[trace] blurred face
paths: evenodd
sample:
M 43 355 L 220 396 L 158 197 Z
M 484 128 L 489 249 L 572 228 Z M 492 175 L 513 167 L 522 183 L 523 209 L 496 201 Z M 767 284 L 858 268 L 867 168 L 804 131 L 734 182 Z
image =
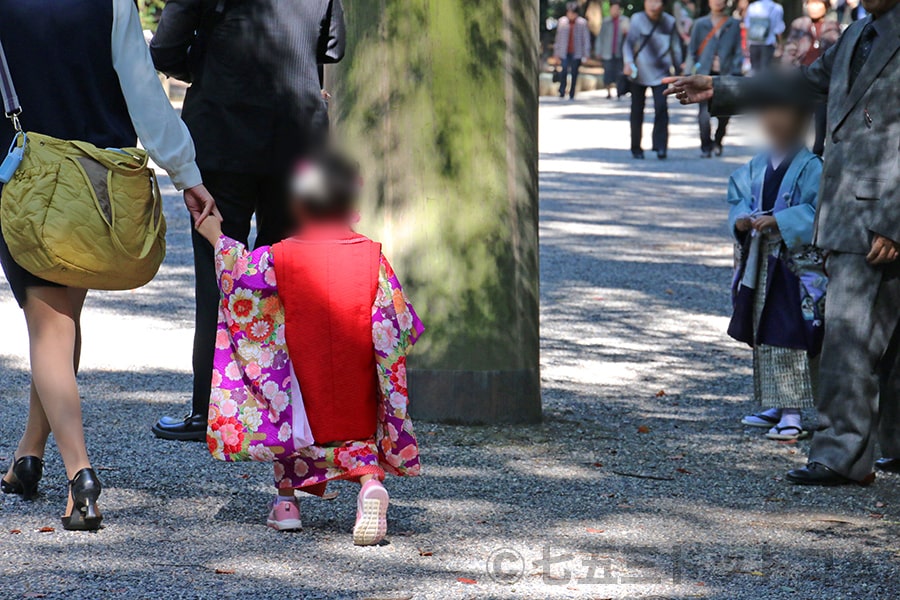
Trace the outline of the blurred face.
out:
M 659 18 L 662 14 L 663 10 L 663 0 L 645 0 L 644 5 L 644 9 L 647 14 L 651 19 L 655 20 Z
M 822 0 L 811 0 L 806 3 L 806 11 L 809 17 L 815 21 L 822 19 L 827 14 L 827 6 Z
M 609 12 L 610 16 L 615 17 L 613 18 L 621 16 L 621 7 L 618 5 L 610 5 Z
M 888 12 L 896 6 L 900 0 L 862 0 L 863 8 L 877 18 L 878 17 Z
M 808 116 L 793 108 L 772 108 L 763 112 L 760 116 L 761 126 L 771 147 L 778 151 L 788 151 L 803 143 L 808 121 Z
M 717 14 L 724 12 L 727 4 L 727 0 L 710 0 L 709 4 L 711 11 Z
M 578 15 L 576 11 L 567 10 L 567 16 L 570 21 L 572 21 L 576 20 Z

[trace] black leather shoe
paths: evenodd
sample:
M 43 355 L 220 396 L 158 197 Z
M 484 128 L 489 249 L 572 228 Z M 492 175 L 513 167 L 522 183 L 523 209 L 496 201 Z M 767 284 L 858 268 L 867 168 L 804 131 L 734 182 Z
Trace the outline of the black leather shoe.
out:
M 73 508 L 70 514 L 61 518 L 64 529 L 74 531 L 96 531 L 101 527 L 102 517 L 97 506 L 97 500 L 102 490 L 102 486 L 93 469 L 86 468 L 79 471 L 69 483 L 69 492 L 73 500 Z
M 632 155 L 634 159 L 644 159 L 645 157 L 643 150 L 632 150 Z
M 836 486 L 856 484 L 862 486 L 868 486 L 875 478 L 874 473 L 860 481 L 856 481 L 841 475 L 830 468 L 818 462 L 810 462 L 804 467 L 789 471 L 786 476 L 790 482 L 799 485 L 828 486 Z
M 658 150 L 657 153 L 658 159 L 663 160 L 667 158 L 667 151 L 663 150 Z
M 207 430 L 207 417 L 204 415 L 190 415 L 181 419 L 163 416 L 151 429 L 158 438 L 169 440 L 182 441 L 205 441 Z
M 32 456 L 26 456 L 15 460 L 13 465 L 12 472 L 13 480 L 8 482 L 5 478 L 0 481 L 0 490 L 6 494 L 16 494 L 21 495 L 23 499 L 30 500 L 34 498 L 38 495 L 38 484 L 42 477 L 43 462 L 40 458 Z
M 875 461 L 875 467 L 882 471 L 894 473 L 900 473 L 900 458 L 882 458 Z
M 708 159 L 712 157 L 712 152 L 708 150 L 704 150 L 702 151 L 701 152 L 701 158 Z

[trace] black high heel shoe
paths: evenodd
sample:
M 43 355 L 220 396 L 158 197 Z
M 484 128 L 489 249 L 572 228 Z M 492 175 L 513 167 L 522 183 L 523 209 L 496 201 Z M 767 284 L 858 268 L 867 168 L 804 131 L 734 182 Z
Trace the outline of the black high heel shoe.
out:
M 42 477 L 43 466 L 43 462 L 40 458 L 33 456 L 26 456 L 15 460 L 13 465 L 12 474 L 15 480 L 11 482 L 0 478 L 0 490 L 6 494 L 18 494 L 27 500 L 34 499 L 38 494 L 38 484 Z
M 99 512 L 96 503 L 102 489 L 101 483 L 92 468 L 86 468 L 79 471 L 69 483 L 69 490 L 73 500 L 73 508 L 71 514 L 61 518 L 64 529 L 78 531 L 94 531 L 99 529 L 102 521 L 102 517 Z

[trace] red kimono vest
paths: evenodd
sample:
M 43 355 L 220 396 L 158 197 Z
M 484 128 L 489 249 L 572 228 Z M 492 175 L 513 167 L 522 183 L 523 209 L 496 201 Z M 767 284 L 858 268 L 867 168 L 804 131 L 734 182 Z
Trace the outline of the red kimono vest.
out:
M 339 231 L 325 229 L 291 238 L 273 246 L 272 251 L 279 295 L 285 310 L 285 333 L 287 346 L 299 384 L 310 425 L 316 444 L 370 439 L 375 436 L 377 400 L 379 394 L 372 331 L 372 309 L 377 291 L 380 267 L 381 245 L 349 230 Z

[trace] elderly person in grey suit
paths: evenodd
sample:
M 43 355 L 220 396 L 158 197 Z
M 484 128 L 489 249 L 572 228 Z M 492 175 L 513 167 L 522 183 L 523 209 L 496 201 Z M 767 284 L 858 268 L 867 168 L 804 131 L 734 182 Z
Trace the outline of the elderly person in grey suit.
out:
M 554 47 L 554 56 L 559 60 L 562 67 L 559 92 L 560 98 L 565 98 L 568 80 L 571 74 L 571 83 L 569 87 L 570 100 L 575 98 L 577 81 L 582 60 L 590 55 L 590 33 L 587 20 L 579 15 L 577 2 L 568 2 L 566 9 L 566 16 L 560 19 L 558 23 Z
M 632 99 L 630 119 L 631 127 L 631 151 L 634 158 L 643 160 L 642 135 L 647 88 L 652 90 L 655 113 L 652 136 L 653 151 L 657 153 L 659 159 L 665 159 L 667 155 L 669 118 L 667 100 L 664 94 L 666 88 L 661 79 L 675 73 L 682 62 L 681 43 L 673 16 L 663 12 L 663 0 L 644 0 L 644 12 L 636 13 L 632 18 L 624 49 L 624 74 L 631 79 L 630 88 Z
M 612 98 L 610 88 L 615 85 L 618 98 L 626 94 L 623 71 L 623 52 L 624 42 L 630 26 L 630 19 L 623 15 L 620 0 L 611 0 L 609 7 L 609 16 L 604 19 L 595 46 L 595 55 L 602 60 L 604 72 L 604 86 L 607 90 L 607 97 Z
M 699 76 L 667 79 L 670 90 L 684 104 L 710 100 L 712 113 L 732 113 L 756 105 L 827 99 L 828 132 L 814 243 L 829 253 L 826 267 L 830 275 L 824 345 L 821 357 L 818 407 L 823 429 L 815 434 L 807 466 L 788 472 L 790 482 L 813 485 L 869 484 L 878 440 L 885 457 L 874 464 L 887 471 L 900 472 L 900 262 L 900 119 L 900 0 L 861 0 L 870 16 L 853 23 L 839 40 L 813 64 L 796 72 L 746 79 Z
M 697 20 L 693 27 L 686 61 L 687 69 L 695 74 L 712 75 L 741 75 L 743 59 L 740 22 L 726 14 L 727 0 L 709 0 L 710 14 Z M 710 158 L 713 152 L 720 157 L 723 151 L 723 142 L 729 120 L 728 116 L 720 114 L 714 138 L 711 131 L 711 121 L 708 104 L 704 102 L 699 105 L 698 118 L 701 142 L 701 157 Z

